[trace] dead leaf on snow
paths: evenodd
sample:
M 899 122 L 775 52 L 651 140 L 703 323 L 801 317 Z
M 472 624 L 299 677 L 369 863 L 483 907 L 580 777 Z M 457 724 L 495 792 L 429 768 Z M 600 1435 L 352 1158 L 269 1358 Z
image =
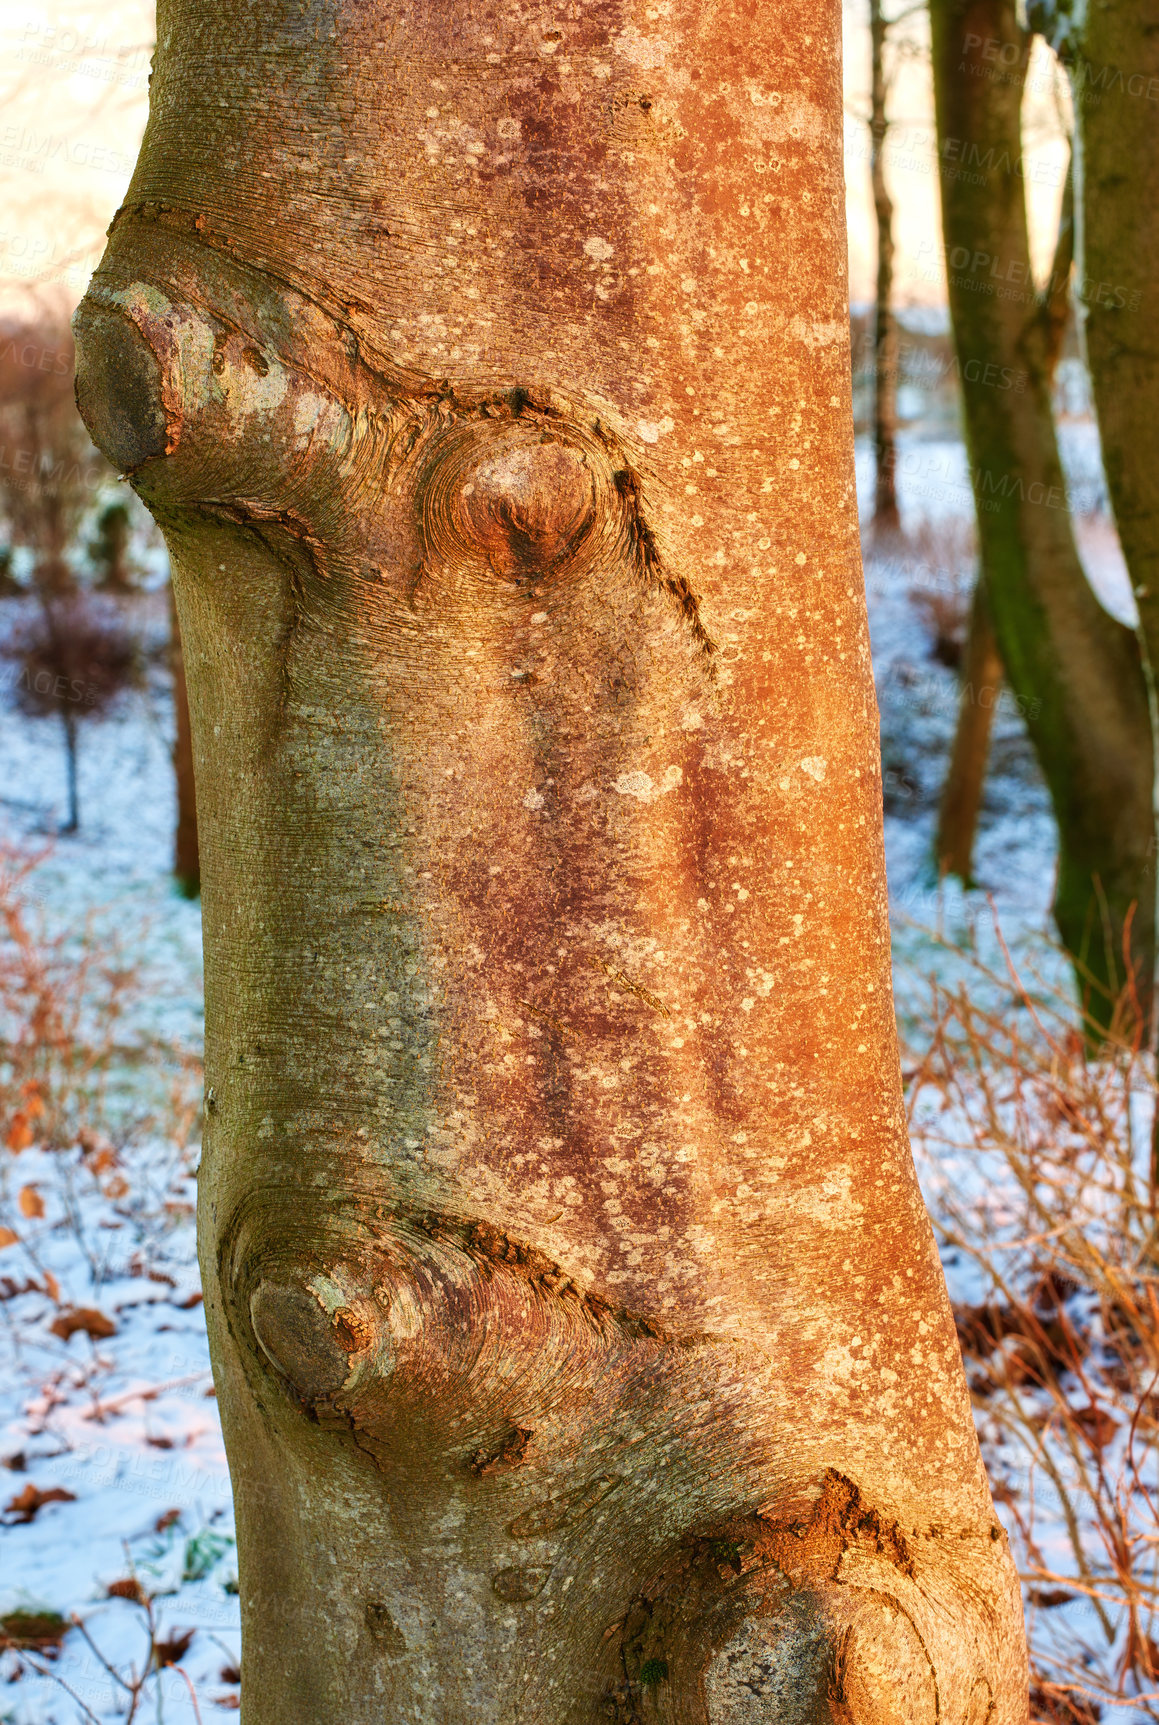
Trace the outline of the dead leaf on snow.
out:
M 78 1331 L 82 1331 L 94 1339 L 107 1338 L 117 1333 L 114 1321 L 95 1308 L 73 1307 L 61 1312 L 50 1326 L 51 1332 L 66 1342 Z
M 154 1645 L 154 1654 L 158 1668 L 177 1664 L 187 1652 L 197 1630 L 193 1628 L 183 1631 L 174 1630 L 163 1640 L 155 1640 Z
M 43 1505 L 52 1502 L 67 1502 L 76 1501 L 74 1494 L 63 1487 L 39 1488 L 29 1481 L 22 1491 L 14 1496 L 5 1507 L 5 1515 L 10 1518 L 10 1524 L 30 1523 Z
M 50 1610 L 37 1611 L 24 1609 L 15 1611 L 0 1617 L 0 1636 L 6 1644 L 17 1647 L 35 1648 L 45 1651 L 57 1648 L 70 1627 L 68 1621 L 58 1613 Z

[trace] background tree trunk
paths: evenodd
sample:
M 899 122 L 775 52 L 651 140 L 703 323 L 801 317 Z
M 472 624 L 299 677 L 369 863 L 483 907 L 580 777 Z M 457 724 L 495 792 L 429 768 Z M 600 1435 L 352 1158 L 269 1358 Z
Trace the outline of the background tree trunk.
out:
M 936 846 L 939 874 L 954 876 L 971 886 L 973 846 L 982 802 L 994 709 L 1003 692 L 1003 669 L 983 580 L 976 580 L 963 658 L 958 721 L 940 808 Z
M 935 847 L 940 875 L 956 876 L 968 885 L 972 883 L 974 846 L 983 798 L 993 719 L 1002 691 L 1003 665 L 982 575 L 979 569 L 963 655 L 962 690 L 955 736 L 941 801 Z M 1040 303 L 1044 325 L 1044 365 L 1048 383 L 1052 384 L 1063 348 L 1070 310 L 1070 281 L 1073 264 L 1073 174 L 1068 169 L 1060 211 L 1058 234 L 1051 272 Z
M 194 758 L 183 650 L 175 597 L 170 584 L 170 661 L 173 680 L 175 718 L 174 763 L 177 815 L 174 848 L 174 876 L 181 892 L 189 898 L 196 898 L 200 889 L 200 875 Z
M 1052 799 L 1059 830 L 1059 867 L 1053 913 L 1094 1025 L 1106 1024 L 1126 979 L 1122 949 L 1127 927 L 1141 1006 L 1149 1019 L 1154 962 L 1154 893 L 1147 874 L 1153 828 L 1150 722 L 1146 687 L 1135 636 L 1104 612 L 1086 581 L 1075 545 L 1054 431 L 1050 397 L 1049 331 L 1033 288 L 1020 164 L 1020 105 L 1030 38 L 1018 25 L 1013 0 L 933 0 L 931 10 L 936 107 L 942 164 L 942 202 L 950 307 L 962 379 L 966 435 L 978 515 L 981 572 L 1007 677 L 1022 708 Z M 992 56 L 1013 44 L 1020 57 L 1012 64 Z
M 66 707 L 61 709 L 61 716 L 65 747 L 67 819 L 59 831 L 70 836 L 79 830 L 79 740 L 77 719 L 74 713 Z
M 1022 1722 L 1027 1688 L 1016 1580 L 988 1495 L 939 1265 L 908 1155 L 891 1001 L 875 709 L 858 552 L 845 274 L 838 5 L 807 0 L 748 10 L 675 0 L 659 30 L 643 5 L 544 19 L 436 1 L 420 10 L 171 0 L 160 18 L 149 127 L 127 201 L 79 317 L 78 399 L 96 439 L 154 509 L 171 551 L 190 681 L 204 887 L 208 1098 L 198 1212 L 207 1319 L 237 1503 L 246 1725 L 619 1720 Z
M 1153 732 L 1159 737 L 1159 332 L 1156 313 L 1156 284 L 1159 279 L 1159 130 L 1156 123 L 1156 97 L 1159 92 L 1159 34 L 1153 8 L 1143 0 L 1121 0 L 1116 4 L 1083 8 L 1080 40 L 1066 56 L 1070 66 L 1081 167 L 1081 302 L 1084 336 L 1110 501 L 1139 613 L 1141 639 L 1148 670 Z M 1149 886 L 1153 895 L 1157 886 L 1153 855 Z
M 875 475 L 873 533 L 883 535 L 899 532 L 901 524 L 896 489 L 897 396 L 899 353 L 898 328 L 892 305 L 893 259 L 893 204 L 885 181 L 885 142 L 888 128 L 885 48 L 888 25 L 882 13 L 881 0 L 870 0 L 871 74 L 871 180 L 877 227 L 877 264 L 874 335 L 874 431 Z
M 1074 93 L 1081 173 L 1081 303 L 1085 340 L 1109 491 L 1124 555 L 1138 601 L 1143 634 L 1152 667 L 1159 667 L 1159 330 L 1156 315 L 1156 284 L 1159 279 L 1159 129 L 1156 125 L 1156 96 L 1159 91 L 1159 36 L 1153 7 L 1144 0 L 1121 0 L 1084 10 L 1080 34 L 1067 53 Z

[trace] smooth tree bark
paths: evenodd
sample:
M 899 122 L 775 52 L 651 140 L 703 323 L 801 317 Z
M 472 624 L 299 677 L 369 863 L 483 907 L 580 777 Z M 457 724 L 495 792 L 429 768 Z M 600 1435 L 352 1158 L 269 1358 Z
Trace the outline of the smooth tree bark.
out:
M 875 535 L 898 534 L 901 524 L 896 485 L 897 401 L 899 354 L 898 326 L 892 303 L 894 246 L 893 231 L 894 206 L 885 179 L 885 147 L 888 125 L 885 53 L 888 25 L 880 0 L 870 0 L 871 88 L 870 146 L 871 150 L 871 181 L 877 233 L 877 262 L 874 319 L 874 440 L 875 468 L 874 503 L 872 524 Z
M 837 3 L 674 0 L 661 16 L 627 3 L 524 15 L 436 0 L 413 13 L 376 4 L 167 0 L 160 13 L 149 126 L 129 193 L 79 316 L 78 398 L 93 434 L 162 523 L 173 561 L 194 729 L 206 940 L 206 1132 L 199 1184 L 200 1248 L 214 1368 L 237 1502 L 245 1725 L 678 1720 L 1012 1725 L 1026 1718 L 1025 1656 L 1015 1572 L 987 1490 L 940 1268 L 908 1153 L 891 1000 L 875 705 L 860 572 L 852 448 Z
M 1020 107 L 1031 36 L 1019 24 L 1015 0 L 932 0 L 931 25 L 949 302 L 962 382 L 965 429 L 977 512 L 981 574 L 1007 678 L 1023 713 L 1052 800 L 1060 845 L 1053 917 L 1072 959 L 1092 1030 L 1110 1025 L 1118 1006 L 1121 1030 L 1132 1033 L 1122 1011 L 1149 1023 L 1155 958 L 1154 890 L 1148 875 L 1153 831 L 1151 731 L 1147 689 L 1136 637 L 1103 609 L 1086 580 L 1075 543 L 1051 411 L 1049 350 L 1052 331 L 1033 290 L 1021 162 Z
M 935 849 L 940 876 L 953 875 L 968 885 L 973 883 L 973 853 L 984 793 L 994 715 L 1003 693 L 1003 665 L 981 568 L 976 578 L 963 656 L 961 687 L 957 725 L 941 799 Z M 1064 344 L 1070 316 L 1070 286 L 1073 269 L 1073 177 L 1068 168 L 1060 210 L 1058 231 L 1051 272 L 1038 303 L 1045 333 L 1043 360 L 1047 384 L 1052 385 Z

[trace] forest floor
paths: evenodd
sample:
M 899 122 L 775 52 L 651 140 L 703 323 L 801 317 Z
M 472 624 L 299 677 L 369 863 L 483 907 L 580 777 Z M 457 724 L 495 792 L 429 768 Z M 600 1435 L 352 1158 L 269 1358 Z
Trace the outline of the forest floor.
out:
M 155 657 L 146 690 L 81 737 L 81 833 L 55 838 L 64 803 L 63 756 L 54 724 L 3 710 L 0 722 L 0 1015 L 7 1040 L 0 1076 L 0 1432 L 0 1626 L 6 1637 L 0 1725 L 222 1720 L 238 1708 L 238 1621 L 231 1496 L 201 1314 L 193 1219 L 201 1088 L 202 1007 L 199 908 L 175 894 L 169 876 L 173 822 L 169 689 Z M 1156 1480 L 1159 1286 L 1152 1268 L 1156 1202 L 1149 1168 L 1152 1079 L 1129 1049 L 1092 1062 L 1077 1035 L 1067 968 L 1048 935 L 1055 844 L 1048 802 L 1013 701 L 998 703 L 974 891 L 940 888 L 930 868 L 933 821 L 958 705 L 957 675 L 935 637 L 963 629 L 972 575 L 969 486 L 959 443 L 909 437 L 900 466 L 906 536 L 865 556 L 880 711 L 898 1011 L 916 1162 L 941 1246 L 996 1498 L 1023 1572 L 1036 1674 L 1034 1718 L 1064 1725 L 1159 1719 Z M 1129 614 L 1129 590 L 1104 512 L 1092 428 L 1064 427 L 1077 526 L 1093 577 L 1110 609 Z M 156 594 L 137 602 L 150 639 L 164 632 L 163 603 Z M 0 630 L 20 606 L 0 601 Z

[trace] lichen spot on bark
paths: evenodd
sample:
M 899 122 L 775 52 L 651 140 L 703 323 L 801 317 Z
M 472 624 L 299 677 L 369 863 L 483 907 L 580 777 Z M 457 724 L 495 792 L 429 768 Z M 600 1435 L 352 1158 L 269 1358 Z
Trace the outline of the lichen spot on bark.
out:
M 504 580 L 536 579 L 576 554 L 597 519 L 597 482 L 588 453 L 541 425 L 497 424 L 482 418 L 436 444 L 418 495 L 423 532 L 429 548 L 451 565 L 482 560 Z
M 709 1725 L 901 1725 L 939 1725 L 938 1689 L 932 1666 L 917 1630 L 904 1610 L 886 1595 L 822 1591 L 797 1592 L 775 1616 L 748 1618 L 714 1658 L 704 1678 Z

